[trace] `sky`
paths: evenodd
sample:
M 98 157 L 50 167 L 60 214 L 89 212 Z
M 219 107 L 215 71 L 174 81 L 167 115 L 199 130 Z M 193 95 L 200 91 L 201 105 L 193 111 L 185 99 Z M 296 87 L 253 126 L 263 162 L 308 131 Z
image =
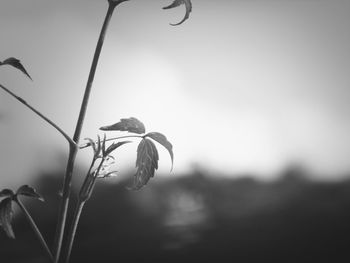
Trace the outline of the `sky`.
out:
M 175 157 L 174 175 L 190 171 L 196 167 L 220 174 L 253 174 L 262 179 L 275 178 L 277 174 L 292 165 L 300 165 L 321 179 L 338 179 L 350 172 L 350 88 L 350 15 L 350 2 L 343 0 L 230 0 L 193 0 L 193 11 L 188 21 L 176 28 L 168 25 L 181 20 L 185 7 L 168 10 L 160 9 L 172 1 L 148 0 L 131 0 L 120 5 L 113 16 L 100 59 L 82 137 L 96 138 L 99 127 L 115 123 L 121 118 L 136 117 L 145 123 L 147 131 L 163 132 L 173 144 Z M 12 56 L 19 58 L 33 78 L 32 82 L 15 70 L 8 67 L 0 67 L 0 82 L 22 97 L 57 123 L 69 134 L 73 133 L 97 38 L 107 7 L 107 1 L 99 0 L 48 1 L 44 0 L 2 0 L 0 4 L 0 61 Z M 65 140 L 53 129 L 3 92 L 0 92 L 0 134 L 2 175 L 0 184 L 16 184 L 25 176 L 31 177 L 42 171 L 61 167 L 66 159 L 67 147 Z M 117 170 L 126 171 L 134 167 L 136 144 L 126 147 L 118 153 Z M 168 172 L 171 164 L 166 151 L 160 148 L 160 172 Z M 84 163 L 92 153 L 85 150 L 78 156 L 78 163 Z

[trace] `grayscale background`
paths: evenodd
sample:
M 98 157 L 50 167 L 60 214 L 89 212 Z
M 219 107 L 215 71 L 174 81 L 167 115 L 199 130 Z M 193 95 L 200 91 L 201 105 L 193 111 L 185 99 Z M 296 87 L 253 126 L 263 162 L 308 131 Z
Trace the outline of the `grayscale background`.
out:
M 93 262 L 103 254 L 103 262 L 306 262 L 344 262 L 350 259 L 346 249 L 349 243 L 350 169 L 350 0 L 193 0 L 193 11 L 188 21 L 176 28 L 169 25 L 182 19 L 184 7 L 168 10 L 160 9 L 172 1 L 154 0 L 130 0 L 117 8 L 111 23 L 99 63 L 82 137 L 96 138 L 99 127 L 115 123 L 121 118 L 136 117 L 146 124 L 146 130 L 163 132 L 173 144 L 175 157 L 174 170 L 169 174 L 171 163 L 167 152 L 160 148 L 160 169 L 144 190 L 136 193 L 125 191 L 134 171 L 137 144 L 127 146 L 118 152 L 116 168 L 121 176 L 100 183 L 82 222 L 74 256 L 75 262 Z M 33 82 L 11 67 L 0 67 L 0 82 L 25 99 L 56 122 L 69 134 L 73 133 L 96 42 L 107 6 L 106 0 L 65 0 L 55 1 L 33 0 L 2 0 L 0 4 L 0 61 L 12 56 L 19 58 L 33 78 Z M 45 204 L 33 204 L 33 210 L 46 227 L 47 236 L 53 236 L 60 180 L 67 158 L 67 145 L 61 135 L 8 95 L 0 90 L 0 188 L 32 184 L 51 196 Z M 39 263 L 40 247 L 21 249 L 33 238 L 22 218 L 18 218 L 18 241 L 8 243 L 4 233 L 0 231 L 0 244 L 8 247 L 0 248 L 9 262 L 18 262 L 27 255 Z M 92 152 L 85 149 L 78 156 L 76 186 L 80 181 Z M 102 227 L 93 218 L 97 215 L 106 222 Z M 94 235 L 100 240 L 88 239 Z M 23 251 L 20 257 L 16 251 Z

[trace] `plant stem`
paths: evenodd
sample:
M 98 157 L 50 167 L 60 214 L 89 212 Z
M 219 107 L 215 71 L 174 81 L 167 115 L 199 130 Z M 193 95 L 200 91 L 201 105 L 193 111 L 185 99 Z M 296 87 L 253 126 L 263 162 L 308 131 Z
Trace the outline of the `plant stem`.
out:
M 68 263 L 69 263 L 71 253 L 74 239 L 79 221 L 82 210 L 85 204 L 85 201 L 81 201 L 79 200 L 72 220 L 73 220 L 70 231 L 69 230 L 68 243 L 67 251 L 65 257 L 65 262 Z
M 54 260 L 53 256 L 47 244 L 37 226 L 27 210 L 24 206 L 22 202 L 19 200 L 17 196 L 16 197 L 15 195 L 14 200 L 19 206 L 22 211 L 29 222 L 33 230 L 40 242 L 51 262 L 55 261 Z
M 127 136 L 122 136 L 110 138 L 105 140 L 105 141 L 109 141 L 121 139 L 130 138 L 143 138 L 143 136 L 141 135 L 125 135 Z M 80 146 L 79 145 L 79 149 L 83 149 L 88 147 L 92 145 L 91 144 L 90 142 L 88 143 L 86 143 Z M 95 141 L 96 144 L 99 141 Z
M 76 144 L 67 133 L 64 132 L 61 128 L 48 118 L 45 116 L 40 112 L 30 105 L 23 99 L 15 94 L 4 86 L 0 84 L 0 88 L 1 88 L 6 92 L 16 99 L 36 114 L 41 118 L 51 125 L 53 127 L 60 133 L 64 136 L 64 137 L 69 143 L 70 144 Z
M 77 154 L 78 148 L 76 145 L 79 143 L 81 133 L 87 109 L 88 103 L 95 74 L 99 58 L 108 26 L 114 10 L 117 4 L 109 1 L 109 5 L 96 47 L 85 91 L 74 135 L 72 140 L 76 143 L 74 147 L 71 145 L 66 170 L 66 172 L 64 179 L 62 192 L 63 194 L 60 207 L 54 245 L 55 261 L 53 262 L 57 263 L 59 259 L 61 250 L 68 208 L 70 192 L 71 190 L 71 183 L 75 159 Z
M 80 218 L 81 213 L 84 206 L 87 201 L 91 196 L 94 187 L 96 182 L 97 177 L 103 164 L 105 160 L 103 157 L 98 167 L 94 172 L 95 173 L 91 174 L 91 170 L 93 165 L 95 161 L 95 158 L 93 161 L 91 166 L 90 167 L 80 191 L 77 205 L 73 216 L 72 223 L 69 233 L 68 232 L 67 248 L 64 255 L 65 263 L 69 263 L 71 253 L 76 233 L 77 228 Z

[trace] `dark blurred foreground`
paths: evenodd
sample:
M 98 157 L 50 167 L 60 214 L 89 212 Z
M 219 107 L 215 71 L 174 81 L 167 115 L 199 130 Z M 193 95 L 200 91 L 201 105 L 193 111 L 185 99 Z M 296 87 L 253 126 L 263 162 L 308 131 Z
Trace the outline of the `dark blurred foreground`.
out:
M 136 192 L 126 190 L 127 181 L 114 184 L 99 183 L 92 198 L 87 204 L 83 213 L 75 245 L 73 249 L 72 262 L 119 262 L 124 263 L 211 262 L 266 262 L 271 263 L 350 262 L 350 180 L 338 183 L 311 182 L 297 172 L 289 171 L 280 180 L 270 183 L 264 183 L 249 179 L 216 179 L 198 173 L 171 180 L 153 179 L 149 185 L 140 191 Z M 42 256 L 41 249 L 26 221 L 19 212 L 14 222 L 14 229 L 17 236 L 17 240 L 9 240 L 1 230 L 0 234 L 0 262 L 47 262 Z M 56 210 L 59 197 L 57 193 L 61 182 L 51 176 L 45 176 L 37 183 L 37 187 L 46 199 L 45 203 L 34 201 L 27 203 L 45 236 L 51 241 L 55 230 Z

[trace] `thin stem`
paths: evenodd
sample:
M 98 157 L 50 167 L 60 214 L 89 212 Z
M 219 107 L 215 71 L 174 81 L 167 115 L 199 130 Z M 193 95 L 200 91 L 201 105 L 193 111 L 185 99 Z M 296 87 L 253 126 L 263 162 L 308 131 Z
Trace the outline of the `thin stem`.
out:
M 82 210 L 85 204 L 85 201 L 79 201 L 79 202 L 74 213 L 73 220 L 69 234 L 68 241 L 68 246 L 65 258 L 65 262 L 68 263 L 69 263 L 71 253 L 73 244 L 73 239 L 74 241 L 75 236 L 79 221 Z
M 122 136 L 110 138 L 105 140 L 105 141 L 109 141 L 121 139 L 130 138 L 143 138 L 143 136 L 141 135 L 128 135 L 126 136 Z M 79 145 L 79 149 L 83 149 L 88 147 L 92 145 L 91 144 L 90 142 L 88 143 L 86 143 L 80 146 Z M 99 141 L 95 141 L 96 144 Z
M 79 193 L 78 200 L 82 200 L 86 201 L 88 198 L 85 194 L 84 198 L 83 196 L 89 187 L 87 186 L 89 185 L 91 181 L 90 176 L 91 178 L 91 171 L 94 165 L 96 160 L 98 160 L 95 158 L 94 157 L 90 166 L 86 176 Z M 103 161 L 102 159 L 98 167 L 98 171 Z M 97 169 L 95 172 L 96 173 Z
M 18 198 L 19 197 L 15 196 L 14 200 L 19 206 L 22 211 L 29 222 L 33 230 L 40 242 L 51 262 L 55 261 L 54 260 L 53 256 L 49 248 L 40 231 L 29 213 L 23 204 Z
M 96 47 L 85 91 L 74 135 L 73 140 L 77 145 L 79 142 L 82 129 L 87 109 L 89 99 L 94 78 L 99 58 L 108 26 L 114 10 L 117 4 L 109 1 L 109 5 Z M 70 147 L 70 151 L 67 165 L 66 172 L 64 179 L 62 192 L 63 194 L 61 202 L 54 244 L 55 261 L 53 262 L 57 263 L 59 259 L 61 250 L 68 208 L 70 192 L 71 192 L 71 184 L 74 165 L 75 160 L 78 149 L 78 147 Z
M 15 94 L 4 86 L 0 84 L 0 88 L 2 88 L 2 89 L 28 108 L 53 127 L 60 133 L 64 136 L 64 137 L 69 143 L 70 144 L 76 144 L 68 134 L 66 133 L 57 125 L 47 117 L 30 105 L 23 99 Z
M 97 176 L 99 173 L 105 159 L 103 158 L 95 172 L 91 175 L 91 170 L 94 163 L 95 163 L 95 158 L 93 161 L 90 167 L 83 184 L 80 191 L 78 203 L 74 213 L 71 228 L 68 234 L 67 249 L 65 253 L 65 263 L 69 263 L 71 253 L 76 233 L 82 210 L 86 202 L 90 197 L 94 188 Z
M 64 196 L 63 196 L 61 201 L 60 208 L 58 216 L 59 216 L 57 225 L 55 238 L 54 243 L 54 263 L 58 262 L 61 250 L 64 231 L 64 228 L 67 216 L 68 207 L 69 191 L 68 193 L 68 198 Z M 70 147 L 69 155 L 66 169 L 66 173 L 64 179 L 64 185 L 66 185 L 66 178 L 68 177 L 72 177 L 73 170 L 75 158 L 77 153 L 76 147 Z M 70 191 L 70 183 L 69 185 L 69 189 Z M 66 195 L 67 197 L 67 192 Z

